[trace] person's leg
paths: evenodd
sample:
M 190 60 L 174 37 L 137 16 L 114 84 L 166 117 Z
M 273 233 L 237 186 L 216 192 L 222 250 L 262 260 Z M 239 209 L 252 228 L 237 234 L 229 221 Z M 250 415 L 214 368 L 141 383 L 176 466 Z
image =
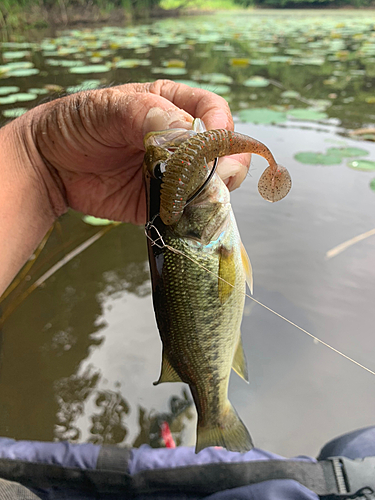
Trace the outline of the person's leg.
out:
M 28 489 L 20 484 L 15 482 L 9 481 L 0 478 L 0 500 L 41 500 L 37 496 Z
M 323 460 L 329 457 L 336 456 L 344 456 L 350 459 L 363 458 L 367 456 L 375 456 L 375 426 L 370 427 L 358 430 L 345 434 L 334 439 L 327 443 L 321 450 L 317 459 L 319 460 Z

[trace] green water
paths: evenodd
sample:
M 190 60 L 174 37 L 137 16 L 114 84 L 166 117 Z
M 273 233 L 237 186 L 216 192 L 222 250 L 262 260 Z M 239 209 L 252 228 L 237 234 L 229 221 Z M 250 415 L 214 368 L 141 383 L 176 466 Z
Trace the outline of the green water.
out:
M 336 245 L 375 228 L 375 136 L 371 130 L 360 136 L 350 136 L 350 130 L 375 127 L 375 11 L 274 11 L 254 13 L 235 13 L 158 21 L 147 25 L 64 30 L 54 38 L 43 38 L 43 34 L 18 35 L 0 47 L 0 111 L 5 119 L 58 94 L 98 86 L 170 78 L 217 92 L 228 100 L 236 120 L 236 129 L 268 144 L 278 161 L 288 167 L 294 181 L 291 193 L 279 204 L 269 205 L 256 194 L 257 180 L 266 166 L 263 159 L 253 158 L 248 178 L 231 197 L 237 221 L 254 268 L 254 297 L 374 371 L 375 236 L 370 236 L 329 260 L 325 254 Z M 188 446 L 194 443 L 195 410 L 187 410 L 183 384 L 151 385 L 159 376 L 161 348 L 152 309 L 144 229 L 125 224 L 110 229 L 87 248 L 79 247 L 105 228 L 89 226 L 78 213 L 69 213 L 59 221 L 36 264 L 2 305 L 3 313 L 8 315 L 2 330 L 0 378 L 0 436 L 40 440 L 69 439 L 74 442 L 140 444 L 147 441 L 156 447 L 158 422 L 170 420 L 177 439 Z M 285 455 L 317 453 L 321 445 L 335 435 L 374 423 L 375 400 L 373 396 L 375 378 L 247 299 L 242 329 L 250 376 L 249 387 L 233 374 L 230 385 L 230 398 L 248 427 L 257 446 Z M 44 284 L 22 300 L 22 294 L 41 276 Z

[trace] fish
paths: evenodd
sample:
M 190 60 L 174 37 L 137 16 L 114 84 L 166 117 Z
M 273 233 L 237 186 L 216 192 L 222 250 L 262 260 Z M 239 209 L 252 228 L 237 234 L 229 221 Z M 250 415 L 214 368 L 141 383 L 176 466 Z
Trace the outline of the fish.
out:
M 148 221 L 146 227 L 154 312 L 162 343 L 162 364 L 159 378 L 153 385 L 169 382 L 183 382 L 189 386 L 197 410 L 196 453 L 209 446 L 221 446 L 231 451 L 246 452 L 254 446 L 251 436 L 228 398 L 228 387 L 231 368 L 248 383 L 248 371 L 240 331 L 247 283 L 251 291 L 253 286 L 251 263 L 241 240 L 232 208 L 228 189 L 217 173 L 210 172 L 210 162 L 218 157 L 241 152 L 252 152 L 264 156 L 269 162 L 268 172 L 263 177 L 261 188 L 263 194 L 273 202 L 291 188 L 290 176 L 278 166 L 268 148 L 253 138 L 227 130 L 193 131 L 175 129 L 148 134 L 144 140 L 146 152 L 144 157 L 143 172 L 146 189 Z

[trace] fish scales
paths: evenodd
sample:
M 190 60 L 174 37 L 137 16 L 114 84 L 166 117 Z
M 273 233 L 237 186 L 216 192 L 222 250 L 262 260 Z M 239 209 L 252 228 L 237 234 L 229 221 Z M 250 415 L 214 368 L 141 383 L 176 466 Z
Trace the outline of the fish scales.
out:
M 218 290 L 219 259 L 218 248 L 225 247 L 227 234 L 218 239 L 215 245 L 200 245 L 172 237 L 166 239 L 166 243 L 194 260 L 192 263 L 187 257 L 171 252 L 166 252 L 164 259 L 163 279 L 166 284 L 165 305 L 165 313 L 170 320 L 167 334 L 162 335 L 164 354 L 184 382 L 194 387 L 198 395 L 194 398 L 197 405 L 201 407 L 200 416 L 200 424 L 205 425 L 205 416 L 220 414 L 219 406 L 223 407 L 227 399 L 227 386 L 235 348 L 240 338 L 240 327 L 244 298 L 245 279 L 240 254 L 236 255 L 236 278 L 233 284 L 237 287 L 224 306 L 220 302 Z M 241 311 L 241 314 L 233 314 L 233 308 Z M 216 397 L 217 389 L 220 385 L 220 395 Z M 197 263 L 211 272 L 204 271 Z M 206 411 L 211 407 L 212 411 Z

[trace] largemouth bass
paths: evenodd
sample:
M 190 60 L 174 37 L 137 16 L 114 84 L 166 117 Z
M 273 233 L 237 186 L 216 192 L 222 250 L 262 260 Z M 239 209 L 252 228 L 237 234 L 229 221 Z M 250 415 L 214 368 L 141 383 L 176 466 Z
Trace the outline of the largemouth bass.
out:
M 229 401 L 227 395 L 231 367 L 244 379 L 248 379 L 246 362 L 242 345 L 240 329 L 244 305 L 246 282 L 252 290 L 252 271 L 250 261 L 242 244 L 230 202 L 229 191 L 216 172 L 203 191 L 191 201 L 192 197 L 206 180 L 209 173 L 208 163 L 216 157 L 241 152 L 253 152 L 266 157 L 269 161 L 271 171 L 263 178 L 264 190 L 268 197 L 279 197 L 277 190 L 287 192 L 290 187 L 289 175 L 282 170 L 283 181 L 275 180 L 280 170 L 268 148 L 254 139 L 224 130 L 201 132 L 176 130 L 148 134 L 145 139 L 146 152 L 143 169 L 146 185 L 149 222 L 146 226 L 155 315 L 163 346 L 161 374 L 155 385 L 165 382 L 183 382 L 189 385 L 198 414 L 196 452 L 208 446 L 221 446 L 233 451 L 248 451 L 254 446 L 248 431 Z

